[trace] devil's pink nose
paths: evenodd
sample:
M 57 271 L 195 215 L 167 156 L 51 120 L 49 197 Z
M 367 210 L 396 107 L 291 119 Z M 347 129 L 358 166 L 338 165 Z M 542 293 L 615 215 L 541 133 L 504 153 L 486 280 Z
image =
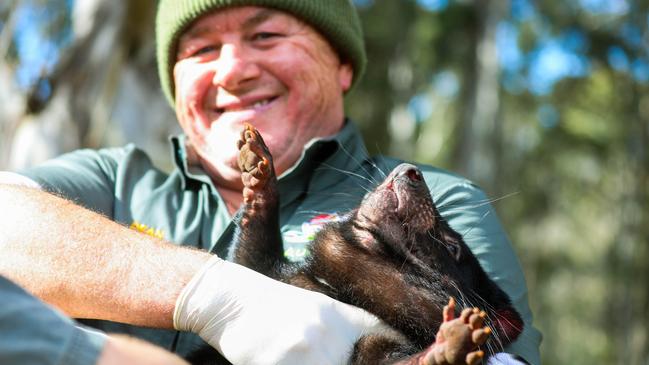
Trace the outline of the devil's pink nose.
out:
M 408 178 L 412 181 L 419 182 L 423 180 L 423 178 L 420 171 L 418 169 L 414 168 L 415 169 L 408 169 L 405 173 Z
M 423 177 L 420 170 L 414 165 L 405 163 L 400 165 L 395 168 L 393 177 L 394 176 L 398 178 L 406 178 L 412 182 L 419 182 L 423 181 Z

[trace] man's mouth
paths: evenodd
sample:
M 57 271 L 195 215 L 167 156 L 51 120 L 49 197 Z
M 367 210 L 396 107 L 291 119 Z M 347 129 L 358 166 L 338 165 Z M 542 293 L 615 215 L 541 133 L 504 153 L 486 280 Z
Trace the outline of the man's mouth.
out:
M 256 101 L 250 104 L 236 104 L 224 107 L 216 108 L 216 112 L 220 114 L 232 112 L 253 111 L 258 111 L 270 104 L 278 98 L 276 97 L 267 98 L 260 100 Z

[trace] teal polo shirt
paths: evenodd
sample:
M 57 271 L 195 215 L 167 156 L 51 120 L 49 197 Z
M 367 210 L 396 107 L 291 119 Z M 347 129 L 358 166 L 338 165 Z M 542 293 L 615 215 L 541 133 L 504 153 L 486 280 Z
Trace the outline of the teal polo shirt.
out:
M 40 301 L 12 282 L 0 275 L 0 344 L 0 364 L 41 365 L 54 365 L 58 364 L 75 365 L 88 365 L 96 363 L 105 345 L 106 335 L 80 327 L 70 319 L 54 308 Z
M 80 150 L 59 157 L 22 173 L 41 184 L 45 189 L 63 196 L 132 228 L 177 244 L 209 250 L 224 258 L 231 258 L 233 222 L 224 202 L 209 178 L 199 166 L 192 166 L 187 163 L 184 136 L 171 139 L 175 168 L 170 174 L 155 168 L 145 152 L 131 145 L 125 147 L 99 150 Z M 367 190 L 379 184 L 389 172 L 403 161 L 379 156 L 369 156 L 359 132 L 352 122 L 347 121 L 341 132 L 332 137 L 313 140 L 307 144 L 299 161 L 279 178 L 281 206 L 280 220 L 286 257 L 297 262 L 307 255 L 306 246 L 324 223 L 334 220 L 358 205 Z M 510 297 L 525 321 L 525 330 L 516 342 L 508 347 L 507 351 L 520 355 L 533 364 L 539 364 L 540 332 L 533 327 L 523 272 L 511 245 L 486 195 L 470 181 L 446 171 L 419 164 L 439 211 L 454 229 L 461 234 L 489 275 Z M 101 321 L 90 321 L 91 325 L 112 332 L 127 332 L 169 348 L 175 332 L 141 328 Z M 201 340 L 190 334 L 183 334 L 178 343 L 178 352 L 183 355 Z

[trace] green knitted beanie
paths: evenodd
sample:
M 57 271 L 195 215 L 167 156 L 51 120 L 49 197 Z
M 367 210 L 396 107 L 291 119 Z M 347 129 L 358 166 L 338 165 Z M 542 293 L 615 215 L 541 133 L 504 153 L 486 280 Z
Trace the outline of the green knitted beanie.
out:
M 173 68 L 175 64 L 179 37 L 189 25 L 203 15 L 215 10 L 227 7 L 251 5 L 272 8 L 289 13 L 311 25 L 321 33 L 339 53 L 342 59 L 351 61 L 354 69 L 353 85 L 359 80 L 364 71 L 366 60 L 362 30 L 357 12 L 351 0 L 159 0 L 156 24 L 157 62 L 161 85 L 166 96 L 173 106 L 174 102 L 174 91 Z

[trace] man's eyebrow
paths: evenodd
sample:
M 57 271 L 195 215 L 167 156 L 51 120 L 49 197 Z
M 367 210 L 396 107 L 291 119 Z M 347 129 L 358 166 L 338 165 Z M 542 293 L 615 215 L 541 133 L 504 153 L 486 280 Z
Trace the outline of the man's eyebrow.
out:
M 252 16 L 245 20 L 242 26 L 245 29 L 249 29 L 254 27 L 264 22 L 275 15 L 279 13 L 278 11 L 271 9 L 261 9 Z

